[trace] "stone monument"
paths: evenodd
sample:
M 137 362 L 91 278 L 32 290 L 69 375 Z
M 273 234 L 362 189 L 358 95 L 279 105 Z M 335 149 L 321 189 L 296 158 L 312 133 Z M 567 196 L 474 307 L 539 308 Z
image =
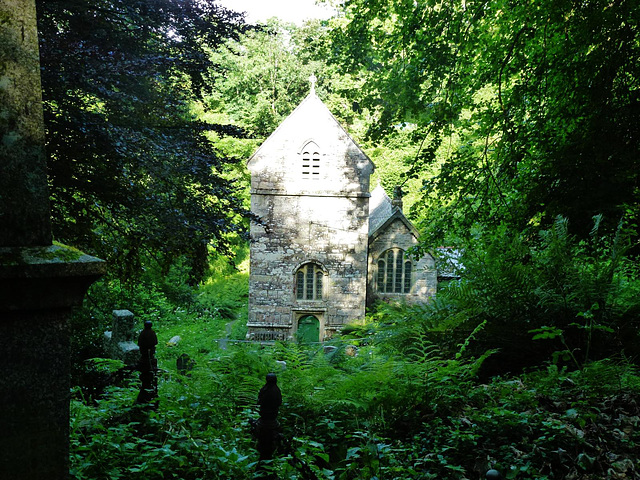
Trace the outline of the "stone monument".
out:
M 69 432 L 69 345 L 68 316 L 73 306 L 80 305 L 88 286 L 104 273 L 105 262 L 71 248 L 52 244 L 52 240 L 44 148 L 44 130 L 39 69 L 39 54 L 34 0 L 1 0 L 0 5 L 0 385 L 0 478 L 26 480 L 45 479 L 54 480 L 68 478 Z
M 157 373 L 158 367 L 155 355 L 156 347 L 158 343 L 157 335 L 153 329 L 151 321 L 145 321 L 143 329 L 138 338 L 139 354 L 138 370 L 140 371 L 140 392 L 135 403 L 150 404 L 153 408 L 157 407 L 158 388 L 157 387 Z
M 111 358 L 122 360 L 127 366 L 134 366 L 137 362 L 139 358 L 140 352 L 138 345 L 134 342 L 135 334 L 135 321 L 134 314 L 130 311 L 125 309 L 123 310 L 112 310 L 113 319 L 112 324 L 112 329 L 104 333 L 105 343 L 105 349 Z

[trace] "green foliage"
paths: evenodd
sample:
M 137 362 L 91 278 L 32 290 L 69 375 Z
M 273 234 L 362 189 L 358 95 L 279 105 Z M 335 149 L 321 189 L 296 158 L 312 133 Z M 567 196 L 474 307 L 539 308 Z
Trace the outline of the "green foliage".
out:
M 633 357 L 637 356 L 637 333 L 633 332 L 631 325 L 637 325 L 637 313 L 640 309 L 636 294 L 638 287 L 637 267 L 627 255 L 630 236 L 621 225 L 615 234 L 605 235 L 599 231 L 600 217 L 595 218 L 595 227 L 588 239 L 581 240 L 570 234 L 568 220 L 558 217 L 549 230 L 541 230 L 537 239 L 513 232 L 507 225 L 501 225 L 496 231 L 479 229 L 474 232 L 474 242 L 465 248 L 460 262 L 464 267 L 461 280 L 448 284 L 421 323 L 426 327 L 438 319 L 449 327 L 469 331 L 485 321 L 486 325 L 471 348 L 479 352 L 492 348 L 501 348 L 503 358 L 509 358 L 511 369 L 540 364 L 545 358 L 572 362 L 575 367 L 580 367 L 592 358 L 603 358 L 623 350 Z
M 211 81 L 218 88 L 208 99 L 208 106 L 211 110 L 225 115 L 235 124 L 241 125 L 258 137 L 265 137 L 272 133 L 283 119 L 309 91 L 308 77 L 314 72 L 314 67 L 307 61 L 300 62 L 289 43 L 295 26 L 273 21 L 261 29 L 248 32 L 236 40 L 229 40 L 225 46 L 212 52 L 212 61 L 216 68 L 211 71 Z
M 223 318 L 236 318 L 239 310 L 246 307 L 248 296 L 248 274 L 244 273 L 238 273 L 224 278 L 210 279 L 200 287 L 197 301 L 200 305 L 209 306 L 217 311 Z
M 222 430 L 216 422 L 218 406 L 201 400 L 196 396 L 182 396 L 174 400 L 168 393 L 168 398 L 175 410 L 150 412 L 131 406 L 137 392 L 133 389 L 112 389 L 104 400 L 99 401 L 94 409 L 76 401 L 72 403 L 72 439 L 71 474 L 78 479 L 111 478 L 153 479 L 168 478 L 192 479 L 207 478 L 251 478 L 249 474 L 252 464 L 247 456 L 237 452 L 246 448 L 236 436 L 233 428 L 229 427 Z M 184 418 L 183 414 L 189 409 L 197 409 L 197 415 L 191 418 Z M 109 417 L 100 417 L 93 412 L 109 412 Z
M 123 284 L 114 279 L 97 284 L 90 297 L 93 317 L 132 306 L 140 320 L 151 319 L 158 334 L 159 400 L 157 411 L 135 405 L 139 384 L 135 375 L 122 367 L 122 362 L 99 358 L 84 362 L 73 391 L 71 429 L 71 473 L 77 479 L 109 478 L 254 479 L 258 458 L 249 422 L 258 417 L 256 399 L 267 372 L 276 372 L 284 401 L 280 411 L 282 438 L 275 458 L 263 467 L 281 478 L 348 480 L 366 478 L 413 479 L 479 477 L 491 466 L 500 469 L 507 478 L 539 479 L 581 475 L 585 478 L 601 478 L 611 469 L 631 475 L 640 468 L 634 455 L 640 441 L 636 396 L 640 391 L 638 368 L 622 360 L 594 362 L 581 359 L 582 370 L 569 371 L 556 365 L 516 376 L 480 380 L 481 368 L 498 354 L 478 349 L 501 307 L 496 305 L 488 314 L 470 303 L 474 297 L 456 287 L 432 304 L 412 306 L 380 303 L 363 324 L 353 325 L 324 345 L 305 346 L 286 341 L 268 345 L 216 341 L 233 335 L 229 324 L 242 325 L 246 306 L 246 276 L 219 263 L 211 269 L 219 274 L 190 293 L 188 305 L 177 305 L 188 297 L 170 293 L 186 284 L 186 275 L 176 269 L 174 290 L 147 284 Z M 525 254 L 532 258 L 525 266 L 504 266 L 497 258 L 480 261 L 490 242 L 480 242 L 468 269 L 480 272 L 483 263 L 488 278 L 478 275 L 468 288 L 479 288 L 489 278 L 505 278 L 530 264 L 537 280 L 572 271 L 573 262 L 585 272 L 603 272 L 612 260 L 600 256 L 621 242 L 593 234 L 593 244 L 584 244 L 563 233 L 566 222 L 559 220 L 555 233 L 545 232 L 537 250 L 520 240 L 505 237 L 500 244 L 512 247 L 511 262 Z M 575 321 L 611 321 L 635 311 L 628 303 L 636 289 L 634 272 L 621 254 L 610 283 L 616 284 L 609 297 L 620 313 L 608 317 L 576 300 Z M 556 325 L 538 331 L 550 341 L 571 326 Z M 186 374 L 178 373 L 176 359 L 186 353 L 194 364 Z M 545 300 L 554 306 L 562 296 L 545 294 Z M 166 343 L 175 334 L 182 338 L 176 345 Z M 568 254 L 574 257 L 568 266 L 559 260 Z M 568 285 L 574 274 L 566 273 L 562 286 Z M 225 307 L 232 313 L 233 321 L 221 314 Z M 460 320 L 471 311 L 477 314 L 466 322 Z M 580 285 L 595 284 L 580 275 Z M 150 281 L 158 272 L 149 272 Z
M 38 1 L 38 13 L 44 107 L 54 236 L 107 260 L 112 273 L 122 280 L 138 278 L 151 260 L 160 264 L 165 275 L 176 260 L 188 267 L 192 285 L 201 280 L 205 273 L 209 244 L 222 253 L 229 251 L 228 234 L 245 229 L 240 217 L 246 214 L 238 186 L 227 178 L 233 159 L 222 157 L 206 139 L 205 132 L 214 130 L 220 136 L 242 136 L 241 129 L 229 125 L 209 124 L 194 116 L 191 107 L 202 100 L 206 85 L 204 78 L 211 63 L 206 54 L 208 50 L 245 30 L 242 18 L 210 1 L 178 0 L 141 0 L 133 2 L 120 0 Z
M 360 105 L 375 112 L 375 121 L 369 123 L 372 136 L 392 135 L 397 125 L 414 124 L 414 144 L 421 146 L 406 175 L 422 180 L 420 208 L 437 207 L 416 212 L 427 235 L 425 245 L 432 245 L 453 235 L 468 239 L 476 223 L 490 229 L 502 223 L 522 232 L 549 227 L 558 215 L 570 218 L 580 239 L 588 237 L 592 216 L 604 213 L 603 227 L 611 232 L 625 211 L 636 224 L 638 219 L 638 172 L 635 163 L 639 151 L 637 78 L 640 72 L 638 48 L 640 9 L 633 0 L 580 2 L 549 0 L 532 2 L 519 0 L 444 2 L 421 0 L 413 2 L 351 0 L 344 3 L 341 20 L 332 31 L 332 52 L 349 73 L 368 77 L 361 91 Z
M 166 351 L 174 364 L 179 354 L 186 353 L 191 356 L 209 352 L 216 348 L 214 339 L 222 339 L 228 336 L 235 339 L 244 340 L 246 332 L 248 281 L 247 274 L 235 270 L 228 263 L 228 258 L 220 258 L 211 268 L 212 277 L 198 287 L 189 286 L 189 268 L 179 261 L 173 264 L 166 275 L 162 274 L 157 265 L 152 263 L 137 282 L 124 282 L 109 275 L 93 284 L 87 294 L 83 308 L 75 310 L 71 320 L 71 346 L 73 354 L 74 376 L 82 375 L 81 363 L 87 358 L 104 357 L 104 332 L 112 329 L 112 311 L 119 309 L 128 309 L 135 315 L 138 331 L 147 320 L 153 322 L 155 328 L 166 333 L 159 340 L 165 343 L 174 336 L 190 339 L 180 343 L 179 347 Z M 247 248 L 239 247 L 236 257 L 237 262 L 243 263 Z M 221 279 L 221 272 L 227 276 Z
M 256 398 L 267 372 L 277 371 L 284 400 L 280 416 L 283 438 L 277 457 L 265 467 L 281 479 L 371 479 L 480 478 L 489 467 L 499 468 L 507 478 L 632 478 L 638 474 L 640 376 L 630 359 L 637 359 L 640 282 L 632 253 L 637 237 L 637 142 L 638 8 L 634 2 L 509 1 L 405 2 L 351 0 L 344 3 L 344 15 L 327 23 L 310 23 L 301 28 L 275 23 L 247 32 L 232 14 L 206 1 L 40 2 L 44 83 L 56 235 L 98 253 L 114 266 L 111 275 L 91 288 L 86 307 L 74 317 L 72 347 L 81 359 L 103 356 L 101 341 L 115 307 L 133 310 L 139 322 L 152 320 L 159 337 L 160 401 L 156 412 L 134 406 L 138 383 L 118 362 L 100 359 L 77 363 L 76 383 L 96 374 L 110 384 L 106 389 L 73 389 L 70 464 L 74 478 L 252 479 L 258 458 L 248 422 L 257 417 Z M 325 347 L 280 343 L 270 346 L 239 343 L 246 331 L 247 249 L 240 236 L 248 186 L 246 171 L 238 161 L 250 155 L 260 139 L 243 139 L 238 124 L 257 137 L 266 136 L 308 91 L 308 75 L 317 75 L 319 95 L 372 155 L 385 189 L 404 183 L 412 215 L 424 232 L 423 251 L 443 240 L 461 248 L 461 273 L 427 306 L 377 304 L 364 324 L 347 327 Z M 195 367 L 184 376 L 177 371 L 176 359 L 186 353 Z
M 399 185 L 403 185 L 403 210 L 408 213 L 421 196 L 419 193 L 423 182 L 417 178 L 407 178 L 406 172 L 410 169 L 420 150 L 420 145 L 416 143 L 413 137 L 413 130 L 411 126 L 403 126 L 397 128 L 386 137 L 384 141 L 375 143 L 370 141 L 363 144 L 364 149 L 376 165 L 376 169 L 371 178 L 371 186 L 381 184 L 387 193 L 393 192 L 395 187 Z
M 71 443 L 72 472 L 75 478 L 252 478 L 258 457 L 248 424 L 257 414 L 255 402 L 266 373 L 277 368 L 274 360 L 287 359 L 287 369 L 277 371 L 284 402 L 279 416 L 284 438 L 269 468 L 282 478 L 354 479 L 373 478 L 409 479 L 479 477 L 491 466 L 500 469 L 507 478 L 536 479 L 580 475 L 584 478 L 604 478 L 609 468 L 632 475 L 640 467 L 634 454 L 640 441 L 638 418 L 640 411 L 634 398 L 640 391 L 640 378 L 637 368 L 625 363 L 606 361 L 587 364 L 584 369 L 570 372 L 554 366 L 515 377 L 497 377 L 486 383 L 478 383 L 476 374 L 479 361 L 447 360 L 435 354 L 427 342 L 419 341 L 403 356 L 384 356 L 377 347 L 360 347 L 357 357 L 344 356 L 339 362 L 322 351 L 288 343 L 269 347 L 245 345 L 194 355 L 197 367 L 186 376 L 179 375 L 166 355 L 161 355 L 160 400 L 157 412 L 132 406 L 137 393 L 135 380 L 126 377 L 92 402 L 80 396 L 78 390 L 72 404 Z

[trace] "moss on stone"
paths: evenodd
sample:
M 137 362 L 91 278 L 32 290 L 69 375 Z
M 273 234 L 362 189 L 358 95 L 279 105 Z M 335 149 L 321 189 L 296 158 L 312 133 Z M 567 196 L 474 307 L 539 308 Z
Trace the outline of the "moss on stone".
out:
M 0 265 L 8 266 L 27 265 L 46 263 L 67 263 L 80 261 L 85 254 L 78 249 L 54 242 L 54 245 L 33 247 L 16 247 L 0 248 Z
M 86 254 L 74 247 L 62 244 L 58 242 L 54 241 L 53 244 L 61 249 L 57 251 L 58 257 L 64 260 L 65 261 L 76 261 L 80 259 L 80 258 Z

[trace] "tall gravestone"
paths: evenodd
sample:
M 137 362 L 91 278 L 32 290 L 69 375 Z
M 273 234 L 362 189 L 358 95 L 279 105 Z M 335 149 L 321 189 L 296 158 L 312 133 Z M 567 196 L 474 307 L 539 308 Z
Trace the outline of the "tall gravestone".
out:
M 68 318 L 72 307 L 80 305 L 87 288 L 104 272 L 104 262 L 71 248 L 52 244 L 44 145 L 44 131 L 39 68 L 39 57 L 34 0 L 0 0 L 0 478 L 8 480 L 55 479 L 68 478 L 69 422 L 69 343 Z

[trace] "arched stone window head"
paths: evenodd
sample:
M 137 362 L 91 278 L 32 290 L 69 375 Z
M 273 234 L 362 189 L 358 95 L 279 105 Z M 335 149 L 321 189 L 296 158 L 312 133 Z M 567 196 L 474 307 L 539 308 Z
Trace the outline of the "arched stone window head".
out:
M 413 264 L 411 260 L 402 249 L 396 248 L 392 248 L 382 253 L 377 263 L 377 279 L 376 286 L 379 293 L 409 294 L 413 285 L 413 281 L 412 277 L 413 271 Z
M 322 269 L 318 264 L 312 263 L 307 263 L 298 268 L 295 274 L 295 295 L 297 300 L 305 300 L 318 301 L 323 299 L 324 281 L 324 273 Z
M 305 144 L 300 153 L 301 161 L 301 178 L 304 180 L 316 181 L 320 179 L 321 164 L 320 157 L 320 148 L 314 141 L 310 141 Z

